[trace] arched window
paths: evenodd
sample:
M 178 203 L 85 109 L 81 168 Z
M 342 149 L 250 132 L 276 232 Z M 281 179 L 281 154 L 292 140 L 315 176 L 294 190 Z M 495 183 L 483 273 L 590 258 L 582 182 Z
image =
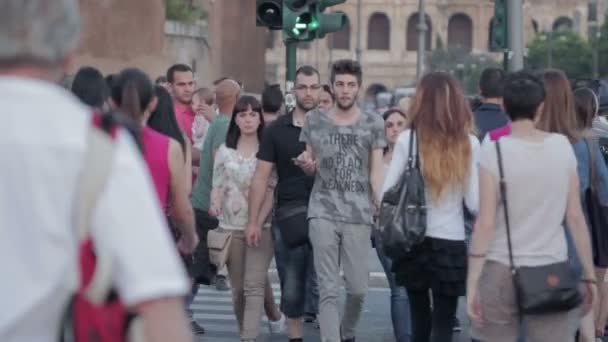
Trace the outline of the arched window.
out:
M 418 19 L 419 16 L 418 13 L 413 13 L 409 18 L 407 23 L 406 42 L 406 49 L 409 51 L 416 51 L 418 48 L 418 28 L 417 28 L 419 20 Z M 432 38 L 432 23 L 430 18 L 427 13 L 425 16 L 425 22 L 427 26 L 427 30 L 425 33 L 425 44 L 426 50 L 431 50 Z
M 367 43 L 368 49 L 373 50 L 390 50 L 390 23 L 388 18 L 386 14 L 377 12 L 371 15 L 369 20 L 368 35 L 368 39 Z
M 339 31 L 333 32 L 328 35 L 328 45 L 330 49 L 346 50 L 350 50 L 350 42 L 351 30 L 350 21 L 346 15 L 346 23 L 344 27 Z
M 449 20 L 448 27 L 448 47 L 453 48 L 462 48 L 470 52 L 473 47 L 473 24 L 471 19 L 468 15 L 461 13 L 453 15 Z
M 560 32 L 573 30 L 573 20 L 567 17 L 558 17 L 560 18 L 556 19 L 553 25 L 553 31 Z

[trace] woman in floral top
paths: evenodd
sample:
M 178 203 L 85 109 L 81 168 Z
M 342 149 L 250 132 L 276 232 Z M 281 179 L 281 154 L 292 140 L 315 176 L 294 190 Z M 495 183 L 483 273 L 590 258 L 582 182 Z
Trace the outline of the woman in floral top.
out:
M 243 96 L 237 101 L 224 144 L 220 146 L 215 157 L 210 212 L 219 219 L 219 229 L 233 233 L 227 264 L 232 289 L 233 303 L 242 341 L 256 341 L 264 303 L 264 290 L 267 280 L 267 273 L 273 254 L 273 245 L 270 230 L 266 224 L 260 233 L 246 234 L 245 229 L 248 217 L 248 200 L 249 188 L 257 163 L 256 155 L 264 124 L 260 102 L 252 96 Z M 270 184 L 260 217 L 267 221 L 272 208 L 274 182 Z

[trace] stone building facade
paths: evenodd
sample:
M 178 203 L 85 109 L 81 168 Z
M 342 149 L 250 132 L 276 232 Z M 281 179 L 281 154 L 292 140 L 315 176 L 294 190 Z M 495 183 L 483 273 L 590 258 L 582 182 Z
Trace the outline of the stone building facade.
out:
M 79 0 L 83 24 L 83 30 L 81 42 L 71 72 L 72 74 L 81 66 L 90 65 L 98 68 L 105 74 L 117 72 L 127 67 L 137 67 L 143 69 L 153 78 L 165 74 L 168 67 L 175 63 L 184 63 L 192 66 L 195 70 L 198 83 L 207 86 L 211 81 L 209 76 L 215 71 L 212 66 L 207 24 L 203 22 L 193 24 L 165 21 L 164 0 Z
M 325 39 L 306 44 L 298 49 L 298 64 L 311 64 L 319 69 L 324 80 L 328 79 L 328 67 L 332 61 L 343 58 L 356 58 L 357 47 L 360 48 L 361 63 L 364 69 L 364 88 L 379 87 L 393 88 L 410 84 L 415 80 L 416 67 L 418 0 L 350 0 L 326 11 L 341 11 L 347 15 L 349 24 L 343 31 L 328 35 Z M 489 53 L 490 28 L 494 12 L 494 0 L 426 0 L 427 23 L 429 27 L 426 42 L 429 49 L 436 49 L 438 45 L 452 47 L 460 46 L 474 53 Z M 589 9 L 587 0 L 524 0 L 524 10 L 525 38 L 526 42 L 531 41 L 537 33 L 566 29 L 573 30 L 586 37 L 588 30 Z M 266 75 L 267 81 L 283 83 L 285 75 L 285 51 L 279 32 L 268 32 L 266 56 L 267 67 Z M 598 10 L 598 20 L 603 20 L 605 9 L 605 2 L 601 1 Z M 360 1 L 360 24 L 357 19 L 357 12 L 358 1 Z

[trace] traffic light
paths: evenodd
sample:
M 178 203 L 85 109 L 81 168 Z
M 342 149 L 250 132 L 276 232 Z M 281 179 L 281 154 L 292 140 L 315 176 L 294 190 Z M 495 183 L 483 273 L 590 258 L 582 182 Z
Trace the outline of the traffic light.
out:
M 282 12 L 283 8 L 282 0 L 256 0 L 256 26 L 267 27 L 272 30 L 280 30 L 282 27 L 283 16 Z
M 495 11 L 493 20 L 492 20 L 490 49 L 494 51 L 502 50 L 506 49 L 508 44 L 507 33 L 507 0 L 495 0 Z
M 345 14 L 337 13 L 324 14 L 323 11 L 328 7 L 343 3 L 347 0 L 284 0 L 283 5 L 283 31 L 285 39 L 290 39 L 298 41 L 310 41 L 318 38 L 322 38 L 328 33 L 340 30 L 346 23 L 346 18 Z

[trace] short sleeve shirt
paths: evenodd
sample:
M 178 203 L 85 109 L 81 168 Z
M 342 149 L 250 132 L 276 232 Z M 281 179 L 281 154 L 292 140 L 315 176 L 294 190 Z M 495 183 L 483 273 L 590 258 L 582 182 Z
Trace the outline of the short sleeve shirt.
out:
M 278 180 L 276 191 L 277 203 L 278 207 L 286 203 L 295 201 L 308 202 L 312 188 L 314 178 L 305 174 L 299 167 L 294 164 L 293 159 L 299 156 L 306 149 L 306 144 L 298 140 L 302 129 L 293 123 L 293 114 L 289 113 L 280 117 L 265 129 L 257 156 L 257 159 L 275 164 Z
M 347 223 L 360 224 L 371 224 L 373 215 L 372 197 L 370 178 L 370 170 L 371 152 L 376 149 L 384 148 L 386 144 L 384 129 L 384 123 L 381 117 L 377 115 L 363 112 L 355 123 L 348 125 L 336 125 L 325 111 L 314 110 L 307 114 L 305 123 L 300 136 L 300 140 L 311 146 L 317 162 L 317 171 L 309 205 L 308 218 L 320 218 Z
M 538 266 L 565 261 L 567 257 L 565 231 L 563 223 L 566 212 L 569 184 L 572 174 L 576 173 L 577 163 L 571 144 L 565 136 L 558 134 L 550 134 L 541 141 L 535 142 L 509 136 L 500 138 L 500 144 L 508 203 L 508 213 L 510 222 L 514 261 L 517 266 Z M 496 199 L 497 207 L 494 239 L 487 253 L 487 259 L 509 265 L 509 256 L 503 206 L 499 203 L 500 193 Z M 488 172 L 493 176 L 496 189 L 499 189 L 499 179 L 500 175 L 495 142 L 486 139 L 481 147 L 480 167 Z
M 230 121 L 230 117 L 225 115 L 218 115 L 212 122 L 206 134 L 202 149 L 200 155 L 200 168 L 199 173 L 192 191 L 192 203 L 194 208 L 204 211 L 209 210 L 209 205 L 212 186 L 213 168 L 213 154 L 225 141 Z

